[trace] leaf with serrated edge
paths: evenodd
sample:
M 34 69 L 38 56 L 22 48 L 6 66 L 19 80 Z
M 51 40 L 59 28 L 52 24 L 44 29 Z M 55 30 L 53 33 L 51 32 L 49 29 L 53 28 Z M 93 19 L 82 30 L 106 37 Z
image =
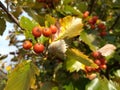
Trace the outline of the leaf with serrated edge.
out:
M 78 61 L 83 64 L 89 66 L 96 68 L 97 68 L 97 66 L 93 61 L 92 59 L 88 58 L 88 56 L 84 54 L 77 49 L 68 49 L 66 53 L 67 57 L 67 60 L 73 60 L 71 59 Z
M 59 39 L 67 38 L 71 38 L 76 36 L 80 34 L 80 33 L 83 29 L 81 28 L 83 27 L 82 20 L 81 18 L 71 17 L 72 16 L 68 16 L 62 19 L 60 19 L 60 23 L 61 27 L 60 28 L 60 32 L 57 38 L 56 37 L 57 41 Z
M 98 50 L 103 56 L 108 56 L 114 52 L 116 48 L 117 47 L 112 44 L 107 44 L 105 45 L 101 48 Z
M 85 65 L 76 60 L 72 59 L 68 59 L 70 60 L 66 60 L 66 69 L 71 72 L 77 71 L 75 72 L 78 72 L 81 68 L 81 70 L 85 70 Z
M 24 61 L 17 66 L 8 76 L 8 79 L 7 84 L 4 90 L 29 90 L 29 88 L 35 84 L 35 75 L 38 75 L 39 73 L 39 69 L 30 61 L 32 60 L 27 60 L 29 61 Z

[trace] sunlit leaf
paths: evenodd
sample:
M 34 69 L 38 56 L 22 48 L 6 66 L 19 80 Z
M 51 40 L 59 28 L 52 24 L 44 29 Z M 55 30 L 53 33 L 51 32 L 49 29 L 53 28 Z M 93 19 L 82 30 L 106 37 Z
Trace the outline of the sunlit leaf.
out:
M 118 90 L 113 86 L 115 85 L 113 85 L 104 77 L 105 78 L 98 77 L 100 78 L 96 78 L 94 79 L 87 85 L 85 90 Z
M 66 62 L 66 67 L 68 71 L 72 72 L 76 71 L 77 73 L 80 69 L 83 70 L 85 69 L 85 65 L 76 60 L 72 59 L 68 60 Z
M 34 36 L 32 34 L 32 30 L 35 26 L 39 26 L 39 25 L 36 21 L 32 20 L 29 19 L 29 18 L 22 16 L 24 17 L 21 17 L 20 21 L 20 25 L 24 30 L 25 28 L 24 33 L 27 39 L 32 39 L 33 42 L 35 42 Z
M 67 69 L 71 71 L 71 72 L 75 71 L 79 71 L 80 69 L 84 69 L 84 67 L 85 65 L 94 67 L 98 67 L 97 66 L 90 58 L 87 58 L 89 57 L 78 50 L 76 49 L 68 49 L 66 53 L 67 57 L 67 62 L 66 60 L 67 68 Z M 79 62 L 80 62 L 80 63 L 79 64 Z
M 25 61 L 18 65 L 17 66 L 8 76 L 8 79 L 7 84 L 5 88 L 5 90 L 29 90 L 29 88 L 33 86 L 35 83 L 35 79 L 36 81 L 35 75 L 38 75 L 39 73 L 39 71 L 37 67 L 29 60 L 27 61 Z
M 120 77 L 120 69 L 118 69 L 114 74 L 119 77 Z
M 48 25 L 55 24 L 56 20 L 55 18 L 49 15 L 46 15 L 45 17 L 46 21 L 50 24 Z
M 0 35 L 3 35 L 3 33 L 6 27 L 6 23 L 4 19 L 5 18 L 0 18 Z
M 112 44 L 107 44 L 105 45 L 97 51 L 102 52 L 100 53 L 104 56 L 108 56 L 114 52 L 116 48 L 117 47 Z
M 83 27 L 82 20 L 81 18 L 71 17 L 72 16 L 68 16 L 62 19 L 60 19 L 60 21 L 61 29 L 60 27 L 61 30 L 57 39 L 70 38 L 74 37 L 80 34 L 80 33 L 83 29 L 81 28 Z
M 83 42 L 87 44 L 92 51 L 96 51 L 98 48 L 98 42 L 100 41 L 96 40 L 96 36 L 92 34 L 88 34 L 87 32 L 83 31 L 80 33 L 80 40 L 81 38 Z
M 51 55 L 52 57 L 56 57 L 55 56 L 60 58 L 64 58 L 64 56 L 68 46 L 67 45 L 64 40 L 57 40 L 59 41 L 52 42 L 48 47 L 48 51 L 49 55 Z

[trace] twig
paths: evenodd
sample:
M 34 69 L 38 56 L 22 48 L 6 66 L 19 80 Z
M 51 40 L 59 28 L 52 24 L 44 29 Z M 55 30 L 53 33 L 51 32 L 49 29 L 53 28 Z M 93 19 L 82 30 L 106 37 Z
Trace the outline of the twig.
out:
M 120 18 L 120 13 L 115 20 L 113 24 L 109 29 L 110 30 L 114 29 L 115 26 L 118 22 Z
M 23 30 L 23 29 L 20 25 L 18 21 L 14 15 L 8 11 L 6 7 L 3 5 L 1 1 L 0 2 L 0 6 L 8 15 L 14 22 L 15 23 Z

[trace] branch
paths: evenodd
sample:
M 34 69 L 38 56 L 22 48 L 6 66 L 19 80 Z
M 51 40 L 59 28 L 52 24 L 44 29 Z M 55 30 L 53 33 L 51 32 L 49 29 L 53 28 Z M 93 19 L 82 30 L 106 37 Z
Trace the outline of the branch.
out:
M 23 30 L 23 29 L 20 25 L 18 21 L 14 15 L 8 11 L 6 7 L 3 5 L 1 1 L 0 2 L 0 6 L 8 15 L 13 21 L 15 23 Z

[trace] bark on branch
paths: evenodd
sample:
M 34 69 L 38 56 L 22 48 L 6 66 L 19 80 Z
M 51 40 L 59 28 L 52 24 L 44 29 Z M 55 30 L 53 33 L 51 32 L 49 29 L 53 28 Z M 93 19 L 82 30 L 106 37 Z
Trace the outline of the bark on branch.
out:
M 24 29 L 20 26 L 19 22 L 15 16 L 7 10 L 7 9 L 0 0 L 0 6 L 7 14 L 13 21 L 15 23 L 23 30 Z

